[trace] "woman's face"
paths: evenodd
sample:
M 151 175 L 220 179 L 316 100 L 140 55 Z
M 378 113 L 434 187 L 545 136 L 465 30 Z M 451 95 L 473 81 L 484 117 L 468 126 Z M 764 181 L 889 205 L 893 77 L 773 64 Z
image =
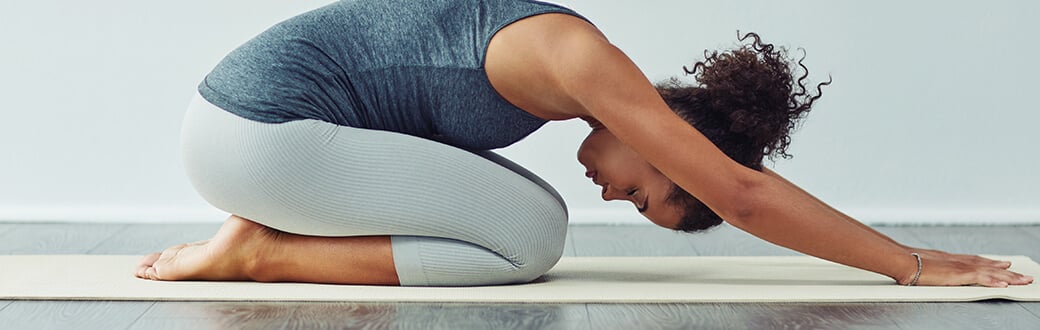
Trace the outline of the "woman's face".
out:
M 587 168 L 586 176 L 592 179 L 594 183 L 602 187 L 602 197 L 605 201 L 622 200 L 632 202 L 637 210 L 652 222 L 660 226 L 673 229 L 678 226 L 682 213 L 682 209 L 666 201 L 673 184 L 672 181 L 643 159 L 633 150 L 618 139 L 608 130 L 594 120 L 588 120 L 593 130 L 580 146 L 577 157 L 579 162 Z

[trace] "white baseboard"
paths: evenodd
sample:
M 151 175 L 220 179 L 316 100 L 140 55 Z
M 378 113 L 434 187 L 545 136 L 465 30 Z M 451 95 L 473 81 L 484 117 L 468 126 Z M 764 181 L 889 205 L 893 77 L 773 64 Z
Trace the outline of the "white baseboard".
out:
M 0 206 L 0 222 L 53 222 L 116 223 L 152 223 L 221 222 L 228 214 L 215 208 L 201 207 L 170 207 L 166 206 L 146 207 L 102 206 L 30 207 Z M 1040 209 L 973 208 L 955 209 L 898 208 L 884 209 L 848 209 L 847 214 L 865 223 L 873 225 L 1019 225 L 1040 224 Z M 648 220 L 630 208 L 578 208 L 569 211 L 571 224 L 611 224 L 620 225 L 651 224 Z
M 227 213 L 214 208 L 194 208 L 158 206 L 150 207 L 98 206 L 34 207 L 20 207 L 0 206 L 0 222 L 74 222 L 97 223 L 176 223 L 221 222 L 227 217 Z
M 871 225 L 890 225 L 895 226 L 924 225 L 928 226 L 951 225 L 1040 225 L 1040 208 L 1031 209 L 983 208 L 945 209 L 923 208 L 862 208 L 852 209 L 843 212 L 864 223 Z M 619 209 L 579 209 L 571 210 L 570 224 L 615 224 L 619 225 L 640 224 L 651 223 L 629 207 Z

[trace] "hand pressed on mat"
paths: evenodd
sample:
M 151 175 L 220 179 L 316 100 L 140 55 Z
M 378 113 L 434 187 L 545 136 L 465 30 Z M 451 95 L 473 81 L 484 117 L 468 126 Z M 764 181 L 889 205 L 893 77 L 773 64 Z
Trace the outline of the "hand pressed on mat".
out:
M 907 248 L 914 253 L 918 253 L 922 258 L 922 270 L 917 285 L 928 286 L 944 286 L 979 285 L 989 287 L 1007 287 L 1011 285 L 1025 285 L 1033 283 L 1033 277 L 1010 271 L 1011 262 L 995 260 L 973 255 L 959 254 L 953 254 L 937 250 Z

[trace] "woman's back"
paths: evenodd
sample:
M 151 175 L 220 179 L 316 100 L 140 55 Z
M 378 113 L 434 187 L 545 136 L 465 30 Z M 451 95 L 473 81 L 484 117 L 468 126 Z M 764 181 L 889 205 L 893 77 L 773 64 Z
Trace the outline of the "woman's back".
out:
M 261 122 L 276 123 L 302 119 L 316 119 L 341 125 L 398 132 L 435 140 L 468 149 L 490 149 L 506 146 L 524 137 L 546 122 L 516 107 L 501 97 L 489 83 L 483 64 L 488 42 L 499 29 L 522 18 L 544 13 L 577 14 L 565 8 L 537 2 L 498 0 L 373 1 L 357 0 L 337 2 L 279 23 L 230 53 L 199 86 L 199 91 L 207 100 L 236 115 Z

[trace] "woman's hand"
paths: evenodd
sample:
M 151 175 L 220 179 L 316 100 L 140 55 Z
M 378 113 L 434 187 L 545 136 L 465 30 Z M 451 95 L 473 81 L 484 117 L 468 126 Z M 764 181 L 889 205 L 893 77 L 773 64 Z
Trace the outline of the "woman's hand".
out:
M 924 249 L 922 248 L 906 247 L 911 253 L 917 253 L 924 258 L 929 258 L 955 261 L 984 266 L 995 267 L 1003 269 L 1008 269 L 1012 264 L 1008 261 L 1002 261 L 990 259 L 975 255 L 961 254 L 954 254 L 938 250 Z
M 907 247 L 910 252 L 918 253 L 922 259 L 922 270 L 920 278 L 916 284 L 920 286 L 946 286 L 977 285 L 989 287 L 1006 287 L 1010 285 L 1026 285 L 1034 282 L 1032 277 L 1013 272 L 1007 269 L 1012 265 L 1007 261 L 999 261 L 973 255 L 953 254 L 937 250 L 921 249 Z M 913 279 L 901 280 L 899 284 L 905 284 Z

